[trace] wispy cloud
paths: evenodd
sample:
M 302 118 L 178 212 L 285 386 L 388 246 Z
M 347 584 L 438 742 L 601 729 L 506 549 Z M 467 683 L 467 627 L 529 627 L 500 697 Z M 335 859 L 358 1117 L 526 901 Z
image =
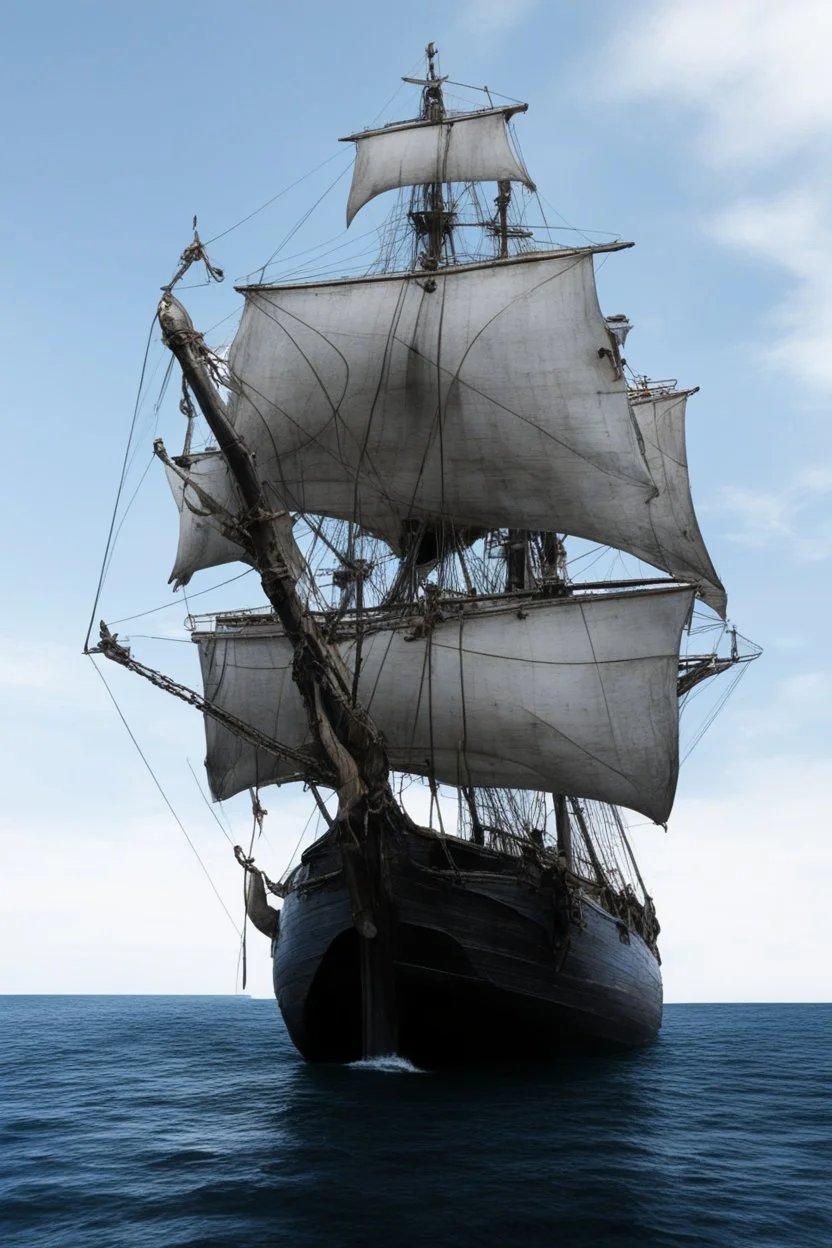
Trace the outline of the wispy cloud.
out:
M 728 525 L 726 533 L 729 539 L 749 547 L 763 548 L 786 542 L 795 559 L 808 563 L 819 562 L 832 557 L 832 520 L 828 515 L 827 497 L 832 494 L 832 467 L 818 467 L 806 470 L 787 481 L 777 491 L 755 491 L 744 488 L 726 487 L 717 500 L 716 509 L 726 516 Z M 817 505 L 824 503 L 822 515 Z
M 765 713 L 761 715 L 759 707 L 742 711 L 735 715 L 733 723 L 734 739 L 741 748 L 753 747 L 754 756 L 766 742 L 770 746 L 800 739 L 803 743 L 803 752 L 808 759 L 824 752 L 832 730 L 832 673 L 816 666 L 810 670 L 796 672 L 771 686 L 767 692 Z
M 770 752 L 762 755 L 758 746 L 744 763 L 733 757 L 715 792 L 707 798 L 692 792 L 677 808 L 667 837 L 649 828 L 636 830 L 637 854 L 656 900 L 663 929 L 661 938 L 667 999 L 688 1001 L 830 1000 L 832 969 L 828 957 L 817 953 L 827 945 L 823 930 L 828 892 L 832 883 L 832 846 L 818 831 L 828 823 L 828 759 Z M 719 930 L 720 940 L 710 939 L 713 928 Z
M 832 9 L 827 0 L 794 0 L 789 6 L 774 0 L 677 0 L 670 6 L 662 0 L 651 0 L 638 15 L 630 12 L 627 27 L 614 42 L 614 75 L 619 88 L 633 94 L 662 94 L 695 106 L 702 114 L 701 156 L 713 164 L 739 160 L 768 167 L 826 137 L 832 124 L 832 80 L 828 66 L 828 49 L 832 34 Z
M 803 186 L 767 199 L 746 200 L 736 203 L 715 218 L 710 227 L 711 232 L 719 241 L 776 265 L 792 279 L 791 291 L 770 316 L 771 340 L 760 344 L 759 354 L 816 384 L 832 387 L 832 354 L 829 350 L 829 321 L 832 314 L 832 191 L 818 187 L 811 189 Z
M 693 146 L 701 165 L 736 186 L 744 182 L 748 192 L 716 214 L 710 229 L 721 242 L 773 263 L 789 274 L 791 289 L 771 318 L 771 337 L 759 353 L 773 365 L 787 368 L 810 384 L 832 387 L 832 365 L 825 344 L 832 307 L 832 155 L 827 138 L 832 127 L 832 78 L 828 66 L 828 49 L 832 35 L 832 7 L 827 0 L 796 0 L 788 6 L 774 0 L 676 0 L 673 5 L 651 0 L 612 43 L 606 87 L 627 96 L 661 97 L 689 107 L 697 120 Z

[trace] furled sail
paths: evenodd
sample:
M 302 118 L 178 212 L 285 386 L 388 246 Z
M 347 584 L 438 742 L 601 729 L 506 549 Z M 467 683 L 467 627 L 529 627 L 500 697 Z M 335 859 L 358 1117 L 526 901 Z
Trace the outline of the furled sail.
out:
M 261 478 L 288 509 L 352 520 L 400 549 L 403 529 L 418 520 L 476 529 L 511 527 L 565 531 L 627 550 L 650 549 L 659 567 L 662 553 L 646 517 L 648 500 L 656 493 L 595 288 L 592 253 L 612 247 L 515 256 L 507 260 L 438 271 L 426 278 L 411 274 L 297 286 L 245 288 L 246 308 L 228 359 L 234 388 L 231 413 L 238 433 L 254 455 Z
M 525 104 L 447 116 L 440 121 L 418 120 L 354 134 L 341 141 L 356 143 L 356 157 L 347 209 L 348 226 L 362 206 L 379 194 L 391 189 L 421 184 L 511 180 L 520 182 L 534 191 L 534 186 L 523 163 L 510 144 L 506 123 L 512 115 L 527 108 Z
M 695 515 L 690 488 L 685 440 L 685 420 L 687 397 L 695 391 L 677 393 L 631 396 L 631 403 L 643 440 L 646 460 L 658 490 L 657 496 L 649 501 L 647 510 L 653 541 L 641 550 L 634 544 L 630 552 L 650 563 L 655 563 L 682 579 L 689 579 L 697 584 L 701 597 L 724 619 L 727 607 L 726 593 L 709 557 Z M 656 560 L 656 547 L 662 557 Z
M 443 618 L 428 627 L 418 627 L 420 616 L 405 623 L 380 623 L 368 612 L 360 647 L 358 698 L 384 736 L 392 767 L 450 784 L 557 791 L 628 806 L 662 823 L 670 813 L 678 771 L 678 709 L 676 685 L 680 635 L 693 599 L 690 589 L 674 589 L 599 596 L 504 603 L 442 603 Z M 299 748 L 311 748 L 306 710 L 292 676 L 293 648 L 276 625 L 246 626 L 243 630 L 197 633 L 206 698 L 280 742 Z M 213 795 L 221 800 L 252 786 L 301 778 L 289 766 L 260 751 L 206 717 L 208 775 Z M 348 670 L 355 671 L 356 641 L 348 638 L 338 644 Z

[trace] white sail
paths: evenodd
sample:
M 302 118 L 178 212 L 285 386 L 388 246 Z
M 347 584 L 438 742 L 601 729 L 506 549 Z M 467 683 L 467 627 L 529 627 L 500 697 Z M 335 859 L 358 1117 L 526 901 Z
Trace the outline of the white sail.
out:
M 670 394 L 631 396 L 632 409 L 643 440 L 644 454 L 658 493 L 640 510 L 635 508 L 630 528 L 628 552 L 679 577 L 696 583 L 699 595 L 724 619 L 726 612 L 726 594 L 709 557 L 695 516 L 688 477 L 685 438 L 686 401 L 691 391 Z M 180 510 L 180 542 L 172 580 L 185 584 L 195 570 L 247 557 L 243 548 L 223 535 L 218 517 L 204 514 L 204 508 L 195 495 L 188 494 L 189 504 L 184 505 L 182 480 L 169 472 L 169 479 Z M 223 456 L 218 452 L 208 452 L 194 458 L 190 471 L 199 486 L 229 511 L 234 507 L 236 495 Z
M 525 104 L 446 117 L 440 121 L 413 121 L 352 135 L 342 141 L 356 143 L 356 157 L 347 209 L 348 226 L 362 206 L 384 191 L 407 186 L 437 183 L 511 180 L 520 182 L 534 191 L 534 186 L 524 165 L 510 144 L 506 123 L 513 114 L 526 109 Z
M 179 540 L 173 569 L 169 579 L 176 589 L 188 584 L 195 571 L 235 561 L 251 562 L 244 548 L 224 532 L 226 518 L 238 519 L 242 511 L 239 494 L 235 487 L 224 457 L 219 451 L 208 451 L 188 457 L 177 470 L 167 465 L 166 476 L 180 514 Z M 212 505 L 207 503 L 206 496 L 212 500 Z
M 688 579 L 696 583 L 701 597 L 724 619 L 726 614 L 727 597 L 706 549 L 695 515 L 689 482 L 685 436 L 686 398 L 695 391 L 649 396 L 631 396 L 633 410 L 642 435 L 646 460 L 658 490 L 657 496 L 649 501 L 647 511 L 652 540 L 641 549 L 635 544 L 629 549 L 631 553 L 670 572 L 681 579 Z M 656 558 L 657 548 L 661 558 Z
M 353 520 L 399 549 L 403 527 L 417 520 L 485 530 L 506 526 L 563 531 L 628 550 L 653 547 L 658 566 L 662 557 L 646 519 L 646 503 L 656 493 L 595 289 L 592 252 L 601 248 L 517 256 L 507 260 L 441 271 L 427 278 L 413 274 L 289 287 L 246 287 L 246 308 L 228 360 L 237 392 L 230 407 L 235 427 L 255 458 L 261 478 L 288 509 Z
M 670 813 L 678 771 L 678 707 L 676 687 L 680 634 L 692 602 L 692 590 L 676 589 L 573 599 L 456 605 L 443 603 L 444 619 L 420 635 L 414 623 L 374 627 L 362 637 L 358 697 L 385 738 L 391 767 L 452 784 L 558 791 L 628 806 L 661 823 Z M 305 707 L 291 676 L 292 646 L 277 628 L 267 625 L 238 632 L 197 633 L 206 698 L 274 739 L 298 749 L 312 747 Z M 300 778 L 291 767 L 256 749 L 206 716 L 207 766 L 212 792 L 221 800 L 249 787 Z M 355 671 L 356 642 L 347 640 L 339 645 L 347 669 Z

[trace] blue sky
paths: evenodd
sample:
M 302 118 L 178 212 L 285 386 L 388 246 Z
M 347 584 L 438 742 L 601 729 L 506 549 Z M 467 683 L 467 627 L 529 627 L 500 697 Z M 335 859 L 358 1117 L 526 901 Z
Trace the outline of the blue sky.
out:
M 443 73 L 530 101 L 517 126 L 527 164 L 559 223 L 633 238 L 636 248 L 610 258 L 598 275 L 603 308 L 634 320 L 626 355 L 638 371 L 703 387 L 689 406 L 689 456 L 700 521 L 739 629 L 766 649 L 684 769 L 670 831 L 636 828 L 637 846 L 661 919 L 668 1000 L 828 1000 L 832 991 L 824 917 L 830 885 L 829 814 L 832 671 L 827 640 L 832 550 L 830 423 L 832 294 L 832 84 L 827 65 L 832 9 L 813 0 L 652 3 L 503 3 L 334 5 L 91 3 L 18 5 L 4 16 L 2 95 L 5 395 L 5 586 L 0 669 L 4 703 L 0 991 L 233 991 L 238 939 L 128 739 L 82 647 L 153 310 L 198 212 L 203 239 L 214 237 L 324 161 L 330 163 L 210 249 L 227 283 L 186 293 L 195 321 L 221 344 L 239 304 L 231 280 L 258 269 L 350 161 L 337 138 L 374 121 L 409 115 L 414 101 L 398 77 L 418 69 L 427 39 L 439 43 Z M 204 803 L 185 760 L 199 770 L 203 747 L 199 717 L 125 674 L 106 670 L 120 704 L 235 920 L 239 922 L 241 881 L 222 831 Z M 123 526 L 101 605 L 110 620 L 165 603 L 177 523 L 160 474 L 151 469 Z M 140 634 L 169 635 L 188 610 L 178 597 L 169 611 L 123 627 L 144 654 L 195 681 L 195 655 L 179 642 L 145 642 Z M 264 865 L 277 875 L 297 842 L 308 808 L 297 794 L 270 792 Z M 343 233 L 346 175 L 277 257 L 287 274 L 298 251 Z M 126 499 L 148 467 L 165 353 L 154 343 Z M 254 934 L 249 958 L 253 991 L 269 991 L 268 957 Z M 183 432 L 172 394 L 158 415 L 158 428 L 175 452 Z M 246 836 L 251 818 L 242 800 L 229 808 L 234 840 Z

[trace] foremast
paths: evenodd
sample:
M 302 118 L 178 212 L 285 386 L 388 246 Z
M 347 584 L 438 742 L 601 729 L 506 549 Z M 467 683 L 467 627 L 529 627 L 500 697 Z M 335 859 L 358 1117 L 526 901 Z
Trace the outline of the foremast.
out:
M 164 342 L 176 359 L 237 485 L 244 509 L 238 526 L 260 575 L 262 588 L 294 649 L 293 678 L 304 700 L 313 737 L 327 763 L 339 798 L 334 830 L 338 836 L 362 953 L 363 1045 L 365 1058 L 396 1052 L 396 1028 L 393 968 L 393 921 L 391 901 L 383 879 L 383 840 L 385 823 L 401 824 L 407 818 L 393 799 L 384 745 L 369 716 L 352 698 L 349 680 L 337 650 L 326 642 L 300 598 L 292 571 L 301 562 L 286 512 L 275 513 L 269 506 L 249 451 L 232 427 L 225 404 L 207 367 L 207 351 L 186 310 L 167 289 L 157 309 Z

